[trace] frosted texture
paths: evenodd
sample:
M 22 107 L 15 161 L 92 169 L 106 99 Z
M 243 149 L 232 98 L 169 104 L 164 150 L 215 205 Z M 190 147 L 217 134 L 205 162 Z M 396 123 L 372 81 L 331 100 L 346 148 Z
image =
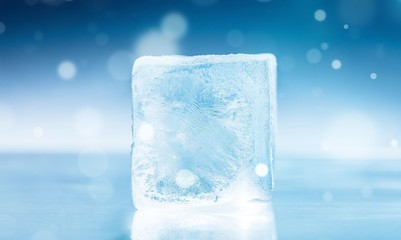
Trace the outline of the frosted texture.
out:
M 275 120 L 276 62 L 274 56 L 269 54 L 247 55 L 217 55 L 188 57 L 180 56 L 144 57 L 137 59 L 133 68 L 133 143 L 132 173 L 134 205 L 139 209 L 169 206 L 183 206 L 238 205 L 248 202 L 269 200 L 273 185 L 272 164 L 274 149 L 274 124 Z

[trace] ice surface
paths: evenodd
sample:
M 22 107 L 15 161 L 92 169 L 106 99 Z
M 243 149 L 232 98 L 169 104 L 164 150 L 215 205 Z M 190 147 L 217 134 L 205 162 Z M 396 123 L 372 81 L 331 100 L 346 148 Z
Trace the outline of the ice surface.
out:
M 276 234 L 275 222 L 273 212 L 271 206 L 258 207 L 258 213 L 250 213 L 247 211 L 238 212 L 227 214 L 208 214 L 197 212 L 191 212 L 179 211 L 172 213 L 168 213 L 156 211 L 144 211 L 140 210 L 135 212 L 131 229 L 131 240 L 158 239 L 180 239 L 203 240 L 273 240 L 277 239 Z
M 273 186 L 272 163 L 274 152 L 274 133 L 276 78 L 276 62 L 274 56 L 270 54 L 248 55 L 244 53 L 234 55 L 213 55 L 189 57 L 180 56 L 142 57 L 136 60 L 133 69 L 133 143 L 132 173 L 134 205 L 139 209 L 158 207 L 228 205 L 240 205 L 247 202 L 268 201 Z

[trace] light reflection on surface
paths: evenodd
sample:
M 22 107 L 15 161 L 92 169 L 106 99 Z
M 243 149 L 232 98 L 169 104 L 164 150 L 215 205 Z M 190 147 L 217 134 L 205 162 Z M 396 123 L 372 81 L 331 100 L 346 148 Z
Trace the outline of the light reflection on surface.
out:
M 271 240 L 276 239 L 276 230 L 273 210 L 271 204 L 261 206 L 256 209 L 246 209 L 232 213 L 212 213 L 208 214 L 203 212 L 160 212 L 149 210 L 144 210 L 136 211 L 133 218 L 131 232 L 131 240 L 137 240 L 172 239 L 191 239 L 195 240 L 206 239 L 216 240 L 225 239 L 257 240 L 261 239 L 266 240 Z

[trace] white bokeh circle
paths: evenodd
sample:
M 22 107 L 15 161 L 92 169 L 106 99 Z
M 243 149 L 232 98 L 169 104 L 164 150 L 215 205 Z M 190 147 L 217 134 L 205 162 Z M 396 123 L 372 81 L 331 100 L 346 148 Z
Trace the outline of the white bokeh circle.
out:
M 155 56 L 162 55 L 175 55 L 179 53 L 178 48 L 178 44 L 173 40 L 167 37 L 160 32 L 156 30 L 151 30 L 143 35 L 139 38 L 135 45 L 135 55 L 139 57 L 142 56 L 151 55 Z
M 188 26 L 186 18 L 181 14 L 177 12 L 172 12 L 174 13 L 170 13 L 163 18 L 161 25 L 161 33 L 167 38 L 174 40 L 180 39 L 181 38 L 186 34 Z
M 326 12 L 324 10 L 320 9 L 318 10 L 316 10 L 314 14 L 314 16 L 315 20 L 321 22 L 325 20 L 326 18 Z
M 334 60 L 333 60 L 331 64 L 333 69 L 335 70 L 339 70 L 342 66 L 342 62 L 340 60 L 336 59 Z
M 77 70 L 75 63 L 71 61 L 67 60 L 64 60 L 66 61 L 62 61 L 58 66 L 58 69 L 57 69 L 59 77 L 64 80 L 70 80 L 75 77 Z
M 322 55 L 320 51 L 320 50 L 313 48 L 315 49 L 312 49 L 308 50 L 307 55 L 306 53 L 306 57 L 308 61 L 309 62 L 315 64 L 320 62 L 322 57 Z
M 268 172 L 268 166 L 266 164 L 260 163 L 256 165 L 255 170 L 255 174 L 260 177 L 264 177 L 267 176 Z
M 132 53 L 128 51 L 117 51 L 112 54 L 108 60 L 107 67 L 109 73 L 115 80 L 124 81 L 129 80 L 131 76 L 131 70 L 134 58 Z

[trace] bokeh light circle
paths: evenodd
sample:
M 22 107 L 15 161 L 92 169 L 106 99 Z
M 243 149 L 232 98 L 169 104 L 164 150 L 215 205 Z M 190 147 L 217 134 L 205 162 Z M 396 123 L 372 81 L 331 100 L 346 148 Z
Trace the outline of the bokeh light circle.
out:
M 185 17 L 181 14 L 176 12 L 172 13 L 170 13 L 163 18 L 161 25 L 161 33 L 166 37 L 173 40 L 179 39 L 183 37 L 186 34 L 187 30 L 187 21 Z
M 317 49 L 313 48 L 315 49 L 311 49 L 307 52 L 306 57 L 308 61 L 309 62 L 315 64 L 320 62 L 322 57 L 322 56 L 321 52 Z
M 333 60 L 331 64 L 333 69 L 335 70 L 339 70 L 342 66 L 342 62 L 340 60 L 336 59 L 337 60 Z
M 156 30 L 151 30 L 140 37 L 136 43 L 135 48 L 135 55 L 139 57 L 149 55 L 157 56 L 162 55 L 175 55 L 179 53 L 178 48 L 176 41 L 172 40 Z
M 255 167 L 255 172 L 257 176 L 262 177 L 263 177 L 267 176 L 268 172 L 268 166 L 266 164 L 260 163 Z
M 371 72 L 370 77 L 372 80 L 376 80 L 377 78 L 377 74 L 376 73 L 372 73 Z
M 113 77 L 113 79 L 120 81 L 124 81 L 129 80 L 131 76 L 131 72 L 133 61 L 133 55 L 131 52 L 125 51 L 116 51 L 118 52 L 113 53 L 108 60 L 108 62 L 107 66 L 109 74 Z
M 318 10 L 316 10 L 314 14 L 314 16 L 315 20 L 321 22 L 325 20 L 326 18 L 326 12 L 324 10 L 320 9 Z
M 106 154 L 101 148 L 95 147 L 91 147 L 85 149 L 81 151 L 78 157 L 78 165 L 80 172 L 86 176 L 91 177 L 98 177 L 104 174 L 108 168 L 108 164 L 109 162 L 108 158 Z
M 329 44 L 327 42 L 323 42 L 323 44 L 322 42 L 320 46 L 322 50 L 327 50 L 329 48 Z
M 77 71 L 75 63 L 71 62 L 73 61 L 66 60 L 62 62 L 61 62 L 58 67 L 58 74 L 61 79 L 65 80 L 69 80 L 75 77 Z

